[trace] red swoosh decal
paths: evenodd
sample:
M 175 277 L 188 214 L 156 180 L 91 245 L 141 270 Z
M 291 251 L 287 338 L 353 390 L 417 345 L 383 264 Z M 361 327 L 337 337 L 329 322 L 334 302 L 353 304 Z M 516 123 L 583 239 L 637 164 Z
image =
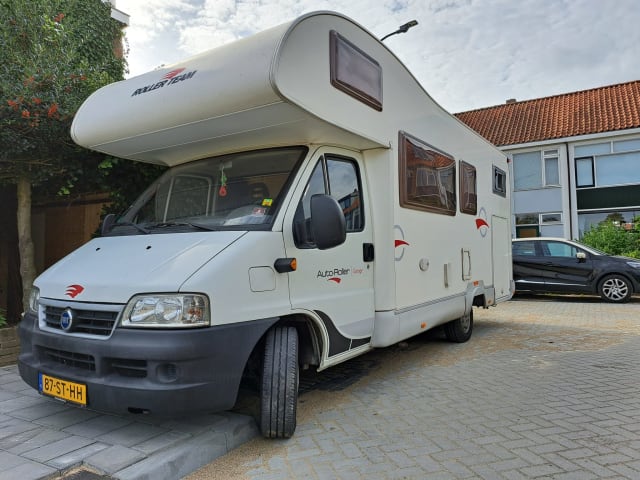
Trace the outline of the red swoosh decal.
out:
M 338 284 L 341 282 L 341 279 L 337 277 L 331 277 L 333 278 L 329 278 L 328 281 L 332 281 Z
M 85 288 L 80 285 L 74 284 L 73 285 L 69 285 L 66 290 L 65 294 L 71 297 L 72 298 L 74 298 L 81 293 L 84 289 Z
M 406 245 L 407 245 L 408 247 L 409 243 L 403 240 L 397 240 L 396 238 L 395 243 L 395 247 Z
M 478 218 L 478 219 L 475 220 L 476 224 L 476 226 L 478 229 L 482 227 L 483 226 L 489 227 L 488 223 L 483 219 Z
M 178 68 L 180 69 L 176 69 L 169 72 L 163 76 L 163 79 L 170 79 L 176 76 L 180 73 L 186 69 L 184 68 Z

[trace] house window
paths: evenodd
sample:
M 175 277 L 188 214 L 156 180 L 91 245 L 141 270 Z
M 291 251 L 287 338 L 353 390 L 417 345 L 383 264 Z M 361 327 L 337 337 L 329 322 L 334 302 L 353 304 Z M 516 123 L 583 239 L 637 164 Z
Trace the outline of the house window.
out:
M 506 181 L 506 173 L 501 169 L 493 165 L 493 192 L 501 196 L 506 197 L 506 188 L 507 190 Z
M 558 149 L 513 154 L 514 190 L 519 190 L 538 189 L 549 186 L 559 186 L 560 182 L 558 153 Z
M 562 222 L 562 213 L 557 212 L 559 213 L 544 213 L 540 214 L 540 224 L 561 224 Z
M 640 160 L 640 139 L 635 139 L 614 141 L 610 142 L 575 146 L 574 150 L 577 188 L 592 187 L 605 187 L 634 184 L 640 183 L 640 169 L 636 168 Z
M 459 187 L 461 199 L 460 204 L 460 212 L 475 215 L 477 214 L 477 177 L 476 168 L 470 164 L 464 161 L 460 161 L 460 187 Z
M 543 151 L 544 171 L 544 186 L 559 186 L 560 184 L 559 168 L 558 155 L 558 150 L 549 150 Z
M 588 187 L 592 187 L 595 185 L 594 180 L 594 166 L 593 157 L 585 157 L 581 158 L 576 158 L 575 162 L 576 174 L 576 187 L 579 188 Z
M 521 214 L 516 214 L 515 217 L 516 221 L 516 225 L 538 225 L 539 217 L 539 213 L 525 213 Z
M 404 132 L 399 132 L 399 151 L 400 205 L 405 208 L 423 210 L 446 215 L 456 215 L 455 167 L 455 161 L 451 156 L 439 150 Z
M 333 86 L 372 108 L 382 112 L 382 70 L 379 63 L 349 41 L 333 30 L 330 33 L 330 81 Z

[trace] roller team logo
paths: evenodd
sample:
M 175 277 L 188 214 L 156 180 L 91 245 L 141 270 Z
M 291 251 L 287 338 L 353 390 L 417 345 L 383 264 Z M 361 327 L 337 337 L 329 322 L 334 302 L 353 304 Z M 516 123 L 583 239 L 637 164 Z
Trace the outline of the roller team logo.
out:
M 65 293 L 65 295 L 70 296 L 68 297 L 74 298 L 84 291 L 84 287 L 80 285 L 76 284 L 71 285 L 67 286 Z
M 478 217 L 475 221 L 477 230 L 479 231 L 482 237 L 485 237 L 490 227 L 487 220 L 487 215 L 486 211 L 483 206 L 479 212 Z
M 195 70 L 184 72 L 186 68 L 179 68 L 170 71 L 163 75 L 159 81 L 150 84 L 137 89 L 132 93 L 132 97 L 140 95 L 161 88 L 174 85 L 183 81 L 191 79 L 198 72 Z
M 405 239 L 404 233 L 402 229 L 399 225 L 394 225 L 395 237 L 394 245 L 395 251 L 395 261 L 400 261 L 403 257 L 405 252 L 405 248 L 410 245 Z

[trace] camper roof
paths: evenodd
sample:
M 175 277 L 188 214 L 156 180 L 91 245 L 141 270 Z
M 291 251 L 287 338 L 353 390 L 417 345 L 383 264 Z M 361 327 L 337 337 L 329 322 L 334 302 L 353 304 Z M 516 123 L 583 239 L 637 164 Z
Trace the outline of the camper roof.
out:
M 389 146 L 394 142 L 401 124 L 428 120 L 431 133 L 446 132 L 452 123 L 460 123 L 433 101 L 395 55 L 372 34 L 348 18 L 334 12 L 314 12 L 295 20 L 182 61 L 99 89 L 86 100 L 77 113 L 72 126 L 72 137 L 80 145 L 119 157 L 170 166 L 226 152 L 274 146 L 319 143 L 348 146 L 359 150 Z

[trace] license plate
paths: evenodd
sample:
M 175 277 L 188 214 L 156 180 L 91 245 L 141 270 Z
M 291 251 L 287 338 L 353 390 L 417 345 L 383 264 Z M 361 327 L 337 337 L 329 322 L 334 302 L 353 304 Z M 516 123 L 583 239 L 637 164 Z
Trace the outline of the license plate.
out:
M 86 385 L 68 381 L 40 373 L 39 376 L 39 391 L 44 394 L 70 402 L 87 406 L 87 389 Z

